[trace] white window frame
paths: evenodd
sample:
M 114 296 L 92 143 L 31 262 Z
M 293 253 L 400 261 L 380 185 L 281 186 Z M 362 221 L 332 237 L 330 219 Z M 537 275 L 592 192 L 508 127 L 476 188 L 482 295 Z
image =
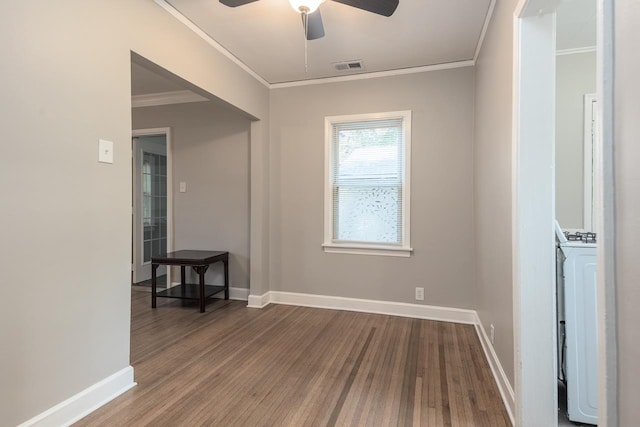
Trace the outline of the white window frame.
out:
M 324 242 L 322 246 L 325 252 L 364 255 L 375 255 L 405 257 L 410 257 L 413 250 L 410 245 L 410 198 L 411 192 L 410 187 L 411 167 L 411 110 L 403 111 L 325 117 L 325 191 L 324 214 Z M 403 121 L 404 151 L 404 170 L 402 218 L 402 241 L 400 245 L 381 243 L 377 244 L 353 242 L 341 243 L 333 241 L 333 176 L 332 172 L 333 146 L 332 136 L 334 124 L 391 119 L 399 119 Z

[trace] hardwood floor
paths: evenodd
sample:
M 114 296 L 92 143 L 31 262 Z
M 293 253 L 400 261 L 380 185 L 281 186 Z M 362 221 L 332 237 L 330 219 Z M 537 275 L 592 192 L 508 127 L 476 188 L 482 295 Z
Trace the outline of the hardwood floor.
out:
M 371 314 L 277 305 L 271 305 L 263 309 L 248 309 L 245 302 L 220 300 L 208 305 L 206 314 L 199 314 L 195 306 L 185 307 L 178 301 L 160 299 L 156 310 L 151 310 L 149 292 L 132 291 L 132 310 L 131 361 L 139 385 L 77 423 L 78 426 L 460 426 L 511 426 L 473 326 Z

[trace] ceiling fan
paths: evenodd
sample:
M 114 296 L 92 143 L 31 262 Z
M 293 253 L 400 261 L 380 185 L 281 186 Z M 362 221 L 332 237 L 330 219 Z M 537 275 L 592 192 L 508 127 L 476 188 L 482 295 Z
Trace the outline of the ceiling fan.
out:
M 301 14 L 303 26 L 307 40 L 314 40 L 325 36 L 321 14 L 318 8 L 325 0 L 289 0 L 292 7 Z M 399 3 L 399 0 L 330 0 L 380 15 L 388 17 L 394 13 Z M 218 0 L 223 4 L 229 7 L 236 7 L 257 1 L 258 0 Z

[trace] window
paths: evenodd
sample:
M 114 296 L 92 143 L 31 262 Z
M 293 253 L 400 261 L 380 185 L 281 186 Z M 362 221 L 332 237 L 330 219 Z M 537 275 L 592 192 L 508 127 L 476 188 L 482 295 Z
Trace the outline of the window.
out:
M 325 123 L 325 240 L 323 245 L 325 252 L 403 256 L 410 256 L 410 197 L 410 155 L 411 111 L 327 117 Z

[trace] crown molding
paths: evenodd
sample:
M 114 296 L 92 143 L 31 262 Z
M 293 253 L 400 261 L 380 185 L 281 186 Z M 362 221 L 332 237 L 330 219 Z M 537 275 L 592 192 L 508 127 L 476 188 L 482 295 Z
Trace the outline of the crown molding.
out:
M 166 105 L 186 103 L 201 102 L 208 101 L 208 99 L 202 96 L 188 90 L 176 91 L 139 95 L 131 96 L 131 102 L 132 108 L 136 108 L 145 107 Z
M 364 73 L 352 75 L 331 77 L 279 83 L 271 84 L 270 89 L 277 89 L 312 85 L 343 82 L 368 79 L 411 74 L 457 68 L 470 67 L 475 65 L 473 60 L 462 61 L 416 67 L 392 70 L 385 71 Z
M 586 47 L 567 49 L 556 50 L 556 54 L 558 56 L 576 54 L 595 52 L 596 50 L 596 46 L 588 46 Z
M 476 62 L 482 47 L 484 39 L 494 11 L 495 5 L 496 0 L 491 0 L 485 19 L 478 42 L 474 55 L 473 60 L 474 64 Z
M 164 9 L 175 18 L 186 26 L 210 45 L 262 84 L 268 88 L 270 87 L 270 83 L 265 80 L 238 58 L 216 41 L 193 22 L 164 0 L 154 0 L 154 2 Z

